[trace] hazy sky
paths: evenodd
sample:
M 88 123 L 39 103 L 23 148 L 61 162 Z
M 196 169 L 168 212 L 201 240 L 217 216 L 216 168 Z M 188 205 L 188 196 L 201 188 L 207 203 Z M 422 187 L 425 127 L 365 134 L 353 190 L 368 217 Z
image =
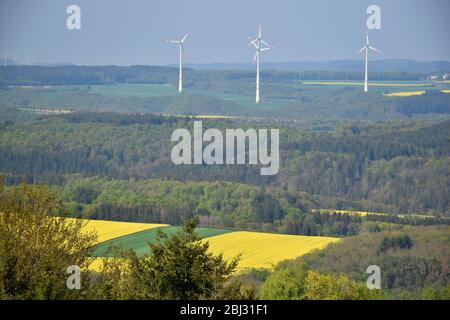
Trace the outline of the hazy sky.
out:
M 15 56 L 17 60 L 24 62 L 26 55 L 33 55 L 36 62 L 69 62 L 77 64 L 94 65 L 167 64 L 176 63 L 178 58 L 177 47 L 165 43 L 165 39 L 181 38 L 187 30 L 192 30 L 192 36 L 186 43 L 187 54 L 186 61 L 192 63 L 229 62 L 249 62 L 253 57 L 253 50 L 247 46 L 247 36 L 255 36 L 258 24 L 263 25 L 263 38 L 277 48 L 263 56 L 263 60 L 270 62 L 315 60 L 355 59 L 355 53 L 363 44 L 367 17 L 366 10 L 369 5 L 376 4 L 381 7 L 382 29 L 371 31 L 371 44 L 384 51 L 376 59 L 403 58 L 427 61 L 432 60 L 450 60 L 450 18 L 450 0 L 271 0 L 98 0 L 0 0 L 0 51 L 7 50 L 10 57 Z M 68 30 L 66 26 L 66 9 L 71 3 L 81 7 L 81 30 Z

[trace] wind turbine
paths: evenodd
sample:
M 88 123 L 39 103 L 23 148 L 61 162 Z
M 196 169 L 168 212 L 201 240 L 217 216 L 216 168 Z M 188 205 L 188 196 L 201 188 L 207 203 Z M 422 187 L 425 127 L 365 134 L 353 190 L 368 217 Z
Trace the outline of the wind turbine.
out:
M 369 36 L 367 30 L 366 32 L 366 45 L 357 52 L 356 55 L 358 55 L 364 51 L 365 49 L 365 77 L 364 88 L 364 92 L 368 92 L 368 57 L 369 49 L 377 52 L 381 53 L 381 50 L 379 50 L 371 46 L 370 45 L 369 40 Z
M 179 46 L 179 88 L 178 90 L 180 94 L 183 90 L 183 79 L 182 81 L 183 70 L 182 66 L 183 60 L 183 55 L 185 51 L 184 48 L 184 43 L 187 38 L 191 33 L 189 30 L 182 39 L 177 41 L 178 40 L 166 40 L 167 43 L 178 44 Z
M 260 24 L 258 31 L 258 36 L 256 39 L 248 38 L 249 42 L 248 44 L 251 45 L 251 44 L 256 48 L 256 52 L 253 60 L 253 64 L 257 63 L 256 64 L 257 66 L 256 85 L 256 98 L 255 100 L 256 104 L 260 104 L 260 58 L 261 52 L 267 51 L 272 49 L 275 48 L 261 39 L 261 26 Z

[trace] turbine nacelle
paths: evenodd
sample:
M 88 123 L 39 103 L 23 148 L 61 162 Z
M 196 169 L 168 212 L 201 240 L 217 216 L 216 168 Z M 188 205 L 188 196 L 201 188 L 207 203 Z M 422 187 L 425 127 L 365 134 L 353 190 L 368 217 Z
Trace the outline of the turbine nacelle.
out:
M 183 45 L 187 38 L 191 35 L 191 31 L 188 31 L 181 40 L 166 40 L 167 43 L 177 44 L 181 46 L 183 46 Z
M 368 32 L 366 32 L 366 45 L 361 48 L 356 54 L 357 55 L 361 54 L 364 50 L 372 50 L 376 52 L 381 53 L 381 50 L 375 48 L 371 46 L 370 45 L 369 39 Z

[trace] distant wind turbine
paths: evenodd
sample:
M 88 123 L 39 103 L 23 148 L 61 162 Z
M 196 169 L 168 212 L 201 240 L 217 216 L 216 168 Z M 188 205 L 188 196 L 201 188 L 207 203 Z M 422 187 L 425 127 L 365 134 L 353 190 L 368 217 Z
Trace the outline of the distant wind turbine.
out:
M 257 66 L 256 85 L 256 97 L 255 101 L 258 105 L 260 102 L 260 58 L 261 52 L 267 51 L 272 49 L 275 48 L 261 39 L 261 26 L 260 24 L 258 31 L 258 36 L 256 39 L 248 38 L 249 42 L 250 43 L 247 44 L 252 45 L 256 48 L 256 52 L 253 60 L 253 64 L 257 63 L 256 64 Z
M 177 41 L 175 40 L 166 40 L 167 43 L 178 44 L 179 46 L 179 88 L 178 90 L 180 94 L 183 90 L 183 64 L 183 56 L 185 51 L 184 47 L 184 43 L 187 38 L 191 33 L 189 30 L 188 32 L 182 39 Z
M 370 46 L 368 33 L 366 30 L 366 45 L 357 52 L 356 55 L 358 55 L 364 51 L 365 49 L 365 77 L 364 88 L 364 92 L 368 92 L 368 59 L 369 49 L 377 52 L 381 53 L 381 50 L 379 50 L 371 46 Z

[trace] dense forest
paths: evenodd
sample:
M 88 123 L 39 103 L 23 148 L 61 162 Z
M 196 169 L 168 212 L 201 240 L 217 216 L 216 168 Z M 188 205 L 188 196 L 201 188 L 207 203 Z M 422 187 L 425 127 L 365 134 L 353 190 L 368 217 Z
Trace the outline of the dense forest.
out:
M 368 266 L 377 265 L 382 270 L 381 283 L 382 291 L 378 290 L 379 298 L 388 299 L 415 299 L 448 300 L 450 296 L 450 275 L 448 266 L 450 255 L 448 243 L 448 229 L 444 227 L 406 227 L 390 224 L 373 224 L 362 235 L 345 239 L 338 243 L 330 245 L 324 250 L 314 252 L 293 260 L 280 263 L 273 273 L 267 274 L 254 271 L 248 277 L 261 280 L 256 285 L 257 290 L 262 298 L 271 299 L 307 299 L 307 290 L 303 287 L 310 270 L 322 274 L 335 275 L 346 275 L 357 283 L 364 283 L 368 277 L 366 270 Z M 336 290 L 336 295 L 345 294 L 346 290 Z M 373 226 L 377 227 L 376 231 L 368 232 Z M 333 286 L 328 283 L 328 289 L 332 291 Z
M 131 83 L 175 83 L 177 79 L 177 69 L 170 67 L 148 66 L 132 66 L 128 67 L 116 66 L 68 66 L 45 67 L 41 66 L 7 66 L 0 71 L 0 85 L 65 85 Z M 336 71 L 304 71 L 300 72 L 268 70 L 263 72 L 262 76 L 269 82 L 291 82 L 297 80 L 360 80 L 364 79 L 364 74 L 360 72 Z M 210 82 L 231 80 L 240 81 L 254 81 L 254 71 L 222 71 L 186 69 L 185 72 L 187 81 L 186 85 L 189 86 L 198 81 Z M 370 75 L 373 80 L 419 80 L 427 78 L 425 73 L 391 72 L 376 72 Z
M 362 210 L 395 213 L 417 213 L 441 216 L 450 214 L 448 189 L 450 178 L 449 144 L 450 122 L 446 121 L 427 124 L 423 122 L 397 122 L 381 125 L 371 125 L 352 123 L 341 125 L 332 132 L 318 132 L 310 129 L 282 128 L 280 140 L 280 173 L 272 177 L 259 176 L 259 166 L 216 166 L 196 165 L 176 166 L 170 162 L 170 134 L 176 127 L 192 128 L 193 119 L 188 118 L 145 115 L 83 114 L 72 114 L 64 116 L 46 117 L 30 123 L 6 126 L 0 132 L 0 171 L 4 173 L 7 183 L 28 182 L 47 182 L 63 186 L 72 174 L 81 174 L 85 176 L 102 176 L 108 179 L 134 180 L 163 179 L 183 181 L 226 181 L 257 186 L 269 190 L 275 188 L 287 193 L 308 195 L 314 202 L 307 207 Z M 203 120 L 203 127 L 230 128 L 249 125 L 231 120 Z

